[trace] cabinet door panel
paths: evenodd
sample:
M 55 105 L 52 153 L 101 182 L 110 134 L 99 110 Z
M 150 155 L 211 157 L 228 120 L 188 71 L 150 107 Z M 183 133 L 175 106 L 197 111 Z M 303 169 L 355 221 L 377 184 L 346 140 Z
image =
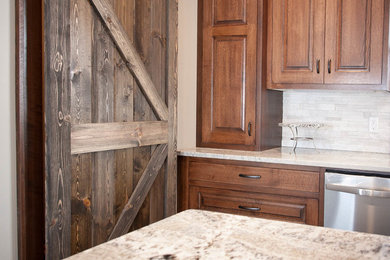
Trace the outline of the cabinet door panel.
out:
M 213 94 L 214 99 L 212 103 L 213 119 L 213 130 L 226 128 L 234 129 L 238 131 L 245 131 L 244 121 L 245 111 L 245 81 L 246 43 L 246 37 L 237 36 L 239 37 L 230 36 L 232 37 L 214 37 L 213 70 L 214 77 L 213 80 Z M 229 95 L 225 95 L 228 91 Z
M 299 1 L 293 0 L 273 0 L 272 3 L 272 66 L 272 83 L 323 83 L 324 43 L 324 32 L 325 0 L 303 0 Z
M 214 21 L 214 25 L 223 24 L 246 24 L 246 5 L 247 0 L 213 0 L 213 8 L 214 12 L 213 15 Z
M 256 68 L 257 58 L 256 54 L 257 40 L 257 1 L 253 0 L 237 1 L 230 0 L 247 13 L 243 17 L 247 24 L 231 24 L 226 21 L 238 21 L 235 15 L 231 17 L 227 11 L 219 11 L 226 4 L 221 1 L 204 1 L 203 33 L 202 86 L 201 98 L 202 102 L 202 143 L 228 144 L 235 145 L 255 145 L 256 85 Z M 249 135 L 247 130 L 250 123 L 253 134 Z M 215 26 L 214 19 L 222 23 Z M 233 14 L 238 11 L 232 9 Z
M 331 0 L 327 2 L 326 17 L 326 48 L 327 70 L 325 74 L 325 83 L 330 84 L 334 83 L 341 84 L 382 84 L 382 68 L 383 34 L 384 0 Z

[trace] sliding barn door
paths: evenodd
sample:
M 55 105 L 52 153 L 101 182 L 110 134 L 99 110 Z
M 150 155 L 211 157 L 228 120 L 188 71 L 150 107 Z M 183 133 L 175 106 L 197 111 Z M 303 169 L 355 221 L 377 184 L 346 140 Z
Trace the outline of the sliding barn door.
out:
M 176 213 L 176 67 L 177 45 L 177 0 L 44 0 L 44 62 L 45 134 L 46 258 L 59 259 L 84 250 L 159 220 Z

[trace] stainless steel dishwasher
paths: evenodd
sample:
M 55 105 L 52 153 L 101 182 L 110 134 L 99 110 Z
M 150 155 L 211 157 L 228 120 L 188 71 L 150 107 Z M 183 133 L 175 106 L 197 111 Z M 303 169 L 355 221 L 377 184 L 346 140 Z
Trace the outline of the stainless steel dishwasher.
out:
M 386 235 L 390 235 L 390 176 L 375 174 L 366 174 L 350 172 L 326 171 L 325 174 L 324 226 L 333 228 L 379 234 Z

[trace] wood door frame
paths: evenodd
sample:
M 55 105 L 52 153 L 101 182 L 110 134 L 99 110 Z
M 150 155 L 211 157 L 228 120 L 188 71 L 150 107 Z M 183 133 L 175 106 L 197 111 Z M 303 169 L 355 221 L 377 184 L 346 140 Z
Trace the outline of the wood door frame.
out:
M 42 17 L 42 1 L 38 2 L 31 0 L 15 0 L 15 39 L 16 49 L 15 62 L 16 76 L 15 80 L 16 118 L 17 169 L 17 210 L 18 242 L 18 255 L 19 259 L 35 258 L 42 258 L 44 255 L 44 196 L 43 161 L 42 155 L 44 147 L 43 140 L 42 124 L 43 120 L 42 99 L 42 85 L 43 80 L 42 75 L 42 63 L 34 62 L 34 66 L 28 65 L 35 60 L 41 60 L 42 56 L 42 21 L 36 17 Z M 28 95 L 29 92 L 34 92 L 34 95 Z M 39 105 L 33 103 L 40 100 Z M 35 239 L 29 239 L 33 234 Z M 40 223 L 43 225 L 36 225 Z

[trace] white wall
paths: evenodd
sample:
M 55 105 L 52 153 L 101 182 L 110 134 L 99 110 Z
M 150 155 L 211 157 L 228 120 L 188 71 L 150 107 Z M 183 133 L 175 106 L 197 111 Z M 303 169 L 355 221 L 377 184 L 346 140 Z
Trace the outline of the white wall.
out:
M 179 0 L 179 9 L 178 42 L 178 121 L 178 149 L 185 148 L 191 148 L 196 146 L 196 81 L 197 71 L 196 67 L 197 61 L 197 0 Z
M 0 156 L 1 160 L 0 165 L 0 253 L 0 259 L 17 259 L 16 205 L 16 191 L 15 136 L 15 105 L 14 62 L 14 49 L 15 45 L 14 36 L 14 25 L 15 15 L 14 6 L 15 4 L 13 0 L 2 0 L 0 11 L 0 33 L 2 36 L 0 43 L 0 116 L 1 123 L 0 130 Z

